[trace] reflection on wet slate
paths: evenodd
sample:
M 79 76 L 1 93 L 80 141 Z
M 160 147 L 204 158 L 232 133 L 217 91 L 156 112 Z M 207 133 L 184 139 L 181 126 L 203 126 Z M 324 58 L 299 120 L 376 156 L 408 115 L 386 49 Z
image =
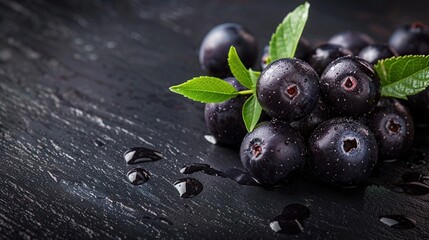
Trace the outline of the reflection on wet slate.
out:
M 182 198 L 189 198 L 193 197 L 197 195 L 203 190 L 203 186 L 200 181 L 194 178 L 190 178 L 188 177 L 189 178 L 184 178 L 180 179 L 173 183 L 174 186 L 177 190 Z
M 231 168 L 223 171 L 212 168 L 210 165 L 206 164 L 196 163 L 191 163 L 193 164 L 188 164 L 181 168 L 180 172 L 184 174 L 190 174 L 198 172 L 202 172 L 209 175 L 222 177 L 223 178 L 227 178 L 232 180 L 236 182 L 241 185 L 259 186 L 259 185 L 248 173 L 236 168 Z
M 135 148 L 131 148 L 124 153 L 124 157 L 125 161 L 129 164 L 133 164 L 150 161 L 156 161 L 162 159 L 163 157 L 162 153 L 158 152 L 158 151 L 142 147 L 133 147 Z
M 310 210 L 306 206 L 299 204 L 290 204 L 284 208 L 282 214 L 275 217 L 271 220 L 269 225 L 271 229 L 277 233 L 294 234 L 298 234 L 303 232 L 304 228 L 303 221 L 310 216 Z
M 415 227 L 416 225 L 416 221 L 408 217 L 401 215 L 385 215 L 379 217 L 380 221 L 390 227 L 397 229 L 410 229 Z
M 148 181 L 150 177 L 150 174 L 145 169 L 141 168 L 137 168 L 130 170 L 127 174 L 128 179 L 132 185 L 140 185 Z

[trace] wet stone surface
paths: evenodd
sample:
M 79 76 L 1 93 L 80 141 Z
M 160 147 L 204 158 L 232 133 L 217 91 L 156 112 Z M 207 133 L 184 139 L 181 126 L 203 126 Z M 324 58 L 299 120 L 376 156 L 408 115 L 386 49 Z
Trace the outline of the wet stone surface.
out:
M 323 184 L 307 173 L 282 188 L 267 189 L 252 185 L 253 179 L 243 172 L 237 149 L 229 149 L 213 144 L 213 138 L 203 136 L 208 133 L 203 118 L 203 105 L 169 92 L 169 87 L 201 74 L 197 53 L 200 42 L 210 28 L 222 22 L 237 22 L 246 26 L 256 36 L 261 53 L 277 25 L 298 3 L 294 1 L 199 1 L 195 0 L 137 1 L 78 1 L 32 0 L 12 1 L 0 0 L 0 160 L 0 239 L 275 239 L 289 237 L 303 239 L 429 239 L 428 206 L 429 194 L 415 195 L 392 191 L 386 185 L 408 183 L 401 178 L 410 171 L 428 175 L 429 129 L 419 125 L 418 136 L 411 152 L 391 163 L 380 163 L 379 173 L 373 184 L 352 189 L 340 189 Z M 378 42 L 385 42 L 396 27 L 416 19 L 429 24 L 428 1 L 383 1 L 354 1 L 341 4 L 336 1 L 311 1 L 310 17 L 303 35 L 314 45 L 321 43 L 335 33 L 351 27 L 366 32 Z M 311 216 L 294 221 L 277 219 L 278 226 L 271 226 L 270 222 L 284 207 L 298 202 L 311 210 Z M 183 198 L 172 183 L 186 177 L 197 179 L 203 187 L 191 187 L 190 198 Z M 126 172 L 138 167 L 150 172 L 150 179 L 142 185 L 132 185 Z M 206 164 L 213 170 L 195 171 L 186 175 L 178 170 L 190 163 Z M 394 214 L 404 216 L 416 222 L 416 228 L 396 229 L 400 226 L 411 226 L 409 222 L 391 217 L 381 221 L 379 217 Z M 132 182 L 141 183 L 147 175 L 131 173 Z M 283 235 L 274 230 L 292 228 L 298 235 Z M 131 147 L 141 147 L 145 150 L 134 149 L 124 154 Z

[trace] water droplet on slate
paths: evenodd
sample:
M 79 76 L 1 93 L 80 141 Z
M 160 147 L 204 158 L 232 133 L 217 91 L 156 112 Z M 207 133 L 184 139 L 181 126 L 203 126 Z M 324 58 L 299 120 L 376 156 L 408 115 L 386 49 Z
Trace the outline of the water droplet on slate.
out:
M 190 164 L 186 165 L 180 169 L 180 172 L 184 174 L 191 174 L 197 172 L 203 172 L 210 175 L 217 175 L 221 172 L 214 169 L 209 166 L 211 165 L 198 163 L 192 163 L 194 164 Z
M 309 217 L 310 213 L 309 209 L 305 206 L 300 204 L 290 204 L 283 209 L 283 213 L 277 216 L 270 221 L 270 228 L 274 231 L 278 233 L 297 234 L 302 233 L 304 228 L 303 225 L 303 220 Z
M 213 137 L 215 136 L 209 135 L 204 135 L 204 137 L 206 140 L 207 141 L 210 143 L 215 145 L 216 143 L 217 145 L 217 142 L 215 138 Z
M 397 229 L 410 229 L 415 227 L 416 223 L 416 221 L 408 217 L 400 215 L 386 215 L 384 216 L 380 216 L 379 218 L 381 222 L 389 226 L 390 227 Z
M 249 174 L 239 169 L 233 168 L 225 170 L 223 175 L 227 178 L 228 178 L 236 182 L 241 185 L 257 186 L 261 185 Z
M 192 178 L 182 178 L 173 183 L 174 187 L 178 190 L 179 193 L 182 198 L 189 198 L 193 197 L 197 195 L 203 190 L 203 186 L 199 180 Z
M 162 153 L 161 153 L 157 151 L 146 148 L 140 147 L 133 147 L 135 148 L 131 148 L 124 153 L 124 157 L 125 161 L 129 164 L 133 164 L 150 161 L 156 161 L 162 159 L 163 157 Z
M 141 168 L 136 168 L 131 170 L 127 173 L 127 174 L 129 181 L 134 185 L 140 185 L 148 181 L 150 177 L 150 174 L 145 169 Z
M 105 145 L 106 143 L 103 141 L 99 139 L 94 139 L 93 142 L 95 146 L 100 147 Z

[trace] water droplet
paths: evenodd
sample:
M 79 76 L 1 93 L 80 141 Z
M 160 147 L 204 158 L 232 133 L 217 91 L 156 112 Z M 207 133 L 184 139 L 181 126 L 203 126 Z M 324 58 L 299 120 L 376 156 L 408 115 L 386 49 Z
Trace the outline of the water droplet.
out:
M 379 218 L 381 222 L 393 228 L 398 229 L 410 229 L 415 227 L 416 223 L 416 221 L 408 217 L 400 215 L 383 215 L 385 216 L 380 216 Z
M 93 142 L 95 146 L 100 147 L 105 145 L 106 143 L 103 141 L 99 139 L 94 139 Z
M 134 185 L 140 185 L 148 181 L 150 177 L 150 174 L 145 169 L 141 168 L 136 168 L 131 170 L 127 173 L 127 174 L 129 181 Z
M 150 161 L 156 161 L 162 159 L 163 157 L 162 153 L 161 153 L 157 151 L 142 147 L 133 147 L 135 148 L 131 148 L 124 153 L 124 157 L 125 161 L 129 164 L 133 164 Z
M 180 169 L 180 172 L 186 174 L 191 174 L 197 172 L 202 172 L 209 175 L 222 177 L 223 178 L 227 178 L 232 180 L 241 185 L 259 186 L 258 182 L 248 173 L 239 169 L 233 168 L 228 169 L 223 171 L 212 168 L 210 165 L 206 164 L 197 163 L 194 163 L 186 165 Z
M 216 144 L 217 142 L 214 136 L 210 135 L 204 135 L 204 137 L 208 142 L 212 144 Z
M 283 213 L 277 216 L 270 221 L 270 228 L 274 231 L 278 233 L 294 234 L 298 234 L 304 231 L 303 221 L 310 216 L 310 211 L 306 206 L 299 204 L 290 204 L 283 209 Z
M 189 178 L 184 178 L 180 179 L 173 183 L 174 187 L 178 190 L 179 193 L 182 198 L 189 198 L 193 197 L 197 195 L 203 190 L 203 186 L 199 180 L 192 178 L 187 177 Z

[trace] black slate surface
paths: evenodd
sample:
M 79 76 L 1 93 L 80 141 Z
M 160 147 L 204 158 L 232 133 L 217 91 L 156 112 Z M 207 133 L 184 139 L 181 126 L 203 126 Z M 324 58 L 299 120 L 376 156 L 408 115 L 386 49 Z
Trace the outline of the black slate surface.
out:
M 0 0 L 0 239 L 213 239 L 274 239 L 289 238 L 312 239 L 428 239 L 428 195 L 412 196 L 393 192 L 380 185 L 363 186 L 355 189 L 341 190 L 304 177 L 283 188 L 272 190 L 239 185 L 230 180 L 198 173 L 191 175 L 202 182 L 204 190 L 194 198 L 182 199 L 171 183 L 185 176 L 178 171 L 184 164 L 196 162 L 209 164 L 216 168 L 242 167 L 236 151 L 213 145 L 203 139 L 206 132 L 201 105 L 169 92 L 168 87 L 201 74 L 197 58 L 197 49 L 205 33 L 214 25 L 225 22 L 238 22 L 248 27 L 258 39 L 261 51 L 282 18 L 302 1 L 95 1 L 66 1 L 44 0 L 10 1 Z M 310 18 L 304 34 L 314 45 L 322 42 L 338 31 L 349 29 L 365 31 L 378 41 L 385 42 L 395 27 L 416 20 L 429 23 L 427 1 L 311 1 Z M 413 170 L 427 173 L 426 154 L 429 140 L 423 130 L 418 129 L 420 136 L 409 158 L 416 163 L 407 164 L 407 159 L 382 165 L 377 183 L 399 182 L 402 173 Z M 151 173 L 151 179 L 143 185 L 135 186 L 128 182 L 126 172 L 135 166 L 126 165 L 122 155 L 128 148 L 138 146 L 153 148 L 164 153 L 165 159 L 138 165 Z M 307 206 L 312 213 L 304 223 L 304 232 L 296 236 L 275 234 L 269 227 L 269 222 L 289 203 L 299 203 Z M 387 214 L 403 214 L 417 221 L 416 227 L 408 230 L 393 229 L 381 223 L 378 216 Z

